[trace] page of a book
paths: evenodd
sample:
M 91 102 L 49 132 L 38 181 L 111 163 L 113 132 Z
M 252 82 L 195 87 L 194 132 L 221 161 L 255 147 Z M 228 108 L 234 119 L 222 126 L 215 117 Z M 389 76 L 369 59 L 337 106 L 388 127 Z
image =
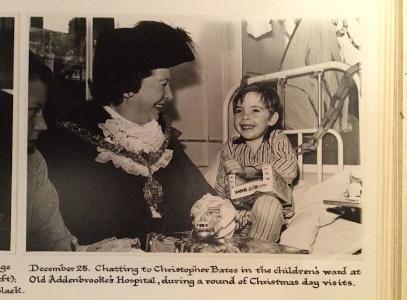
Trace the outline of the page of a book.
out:
M 220 299 L 253 297 L 257 299 L 400 299 L 401 273 L 388 266 L 397 261 L 389 252 L 391 242 L 399 252 L 398 221 L 394 209 L 401 200 L 401 178 L 394 177 L 396 166 L 388 154 L 398 138 L 388 135 L 392 123 L 401 135 L 401 121 L 391 121 L 399 104 L 391 102 L 388 79 L 394 70 L 394 57 L 387 60 L 383 37 L 389 29 L 383 8 L 394 14 L 394 7 L 383 2 L 319 1 L 313 3 L 270 1 L 237 2 L 159 1 L 75 1 L 63 3 L 42 0 L 35 3 L 20 1 L 0 5 L 0 136 L 1 172 L 0 235 L 0 294 L 5 299 L 132 299 L 139 297 L 150 299 Z M 391 194 L 396 198 L 393 204 L 385 197 Z M 396 156 L 401 155 L 401 147 L 393 149 Z M 382 222 L 385 216 L 396 219 Z

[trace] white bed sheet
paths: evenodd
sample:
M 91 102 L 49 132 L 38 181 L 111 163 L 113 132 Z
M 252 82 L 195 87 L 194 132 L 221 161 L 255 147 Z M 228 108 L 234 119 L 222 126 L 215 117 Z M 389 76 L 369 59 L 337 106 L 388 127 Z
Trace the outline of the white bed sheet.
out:
M 288 227 L 282 234 L 280 243 L 308 250 L 313 254 L 324 255 L 333 255 L 352 254 L 361 249 L 363 240 L 363 228 L 361 224 L 341 219 L 337 215 L 326 211 L 329 206 L 323 205 L 323 200 L 340 198 L 344 192 L 348 187 L 351 170 L 343 170 L 332 176 L 325 181 L 308 187 L 303 183 L 295 187 L 293 193 L 296 213 L 289 223 Z
M 295 205 L 295 214 L 293 218 L 289 220 L 289 224 L 286 230 L 282 234 L 280 242 L 282 244 L 308 250 L 313 254 L 320 255 L 337 255 L 352 254 L 362 248 L 363 236 L 362 225 L 357 223 L 338 218 L 336 214 L 327 212 L 328 206 L 323 204 L 323 200 L 330 199 L 334 199 L 340 197 L 347 188 L 349 184 L 349 178 L 352 171 L 348 169 L 339 172 L 333 175 L 321 183 L 309 186 L 306 181 L 301 182 L 296 185 L 293 192 L 293 196 Z M 220 152 L 209 167 L 205 170 L 204 175 L 206 179 L 211 186 L 215 185 L 216 176 Z

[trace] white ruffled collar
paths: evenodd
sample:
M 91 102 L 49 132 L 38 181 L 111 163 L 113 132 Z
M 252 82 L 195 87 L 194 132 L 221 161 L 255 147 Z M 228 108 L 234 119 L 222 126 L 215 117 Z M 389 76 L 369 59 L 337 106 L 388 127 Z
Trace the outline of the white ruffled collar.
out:
M 137 124 L 126 119 L 109 106 L 104 106 L 104 109 L 109 113 L 112 118 L 107 119 L 105 123 L 101 123 L 97 126 L 102 129 L 105 141 L 113 144 L 122 146 L 127 150 L 137 154 L 144 153 L 152 153 L 159 151 L 166 138 L 162 131 L 161 127 L 155 119 L 145 124 L 141 125 Z M 105 163 L 112 161 L 115 167 L 123 169 L 126 172 L 133 175 L 141 175 L 145 177 L 150 176 L 160 168 L 165 168 L 172 158 L 172 150 L 166 149 L 155 163 L 149 166 L 138 163 L 127 157 L 121 156 L 106 149 L 98 148 L 99 155 L 94 159 L 98 162 Z
M 146 153 L 154 152 L 158 150 L 164 141 L 165 137 L 162 131 L 161 127 L 155 119 L 145 124 L 141 125 L 128 120 L 108 106 L 104 106 L 105 110 L 111 115 L 112 119 L 108 119 L 104 124 L 99 124 L 99 127 L 103 130 L 104 136 L 108 139 L 107 141 L 124 146 L 128 150 L 137 153 L 142 151 Z
M 141 128 L 147 128 L 151 126 L 151 124 L 158 124 L 158 122 L 154 119 L 153 119 L 149 122 L 141 125 L 136 123 L 129 120 L 124 117 L 111 107 L 109 106 L 105 106 L 103 107 L 113 119 L 120 119 L 123 123 L 127 123 L 129 127 L 140 128 L 140 130 L 144 130 Z

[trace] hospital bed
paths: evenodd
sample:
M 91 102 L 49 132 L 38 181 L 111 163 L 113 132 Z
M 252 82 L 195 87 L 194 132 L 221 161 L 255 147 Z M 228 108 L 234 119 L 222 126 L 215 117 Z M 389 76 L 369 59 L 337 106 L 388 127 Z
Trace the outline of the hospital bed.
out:
M 332 206 L 324 204 L 324 200 L 342 199 L 344 193 L 348 188 L 351 174 L 361 166 L 344 166 L 343 142 L 340 134 L 331 128 L 327 133 L 335 138 L 337 145 L 337 165 L 324 166 L 323 161 L 323 143 L 319 142 L 316 153 L 316 165 L 305 165 L 303 155 L 299 155 L 298 159 L 299 167 L 299 178 L 293 190 L 295 216 L 288 220 L 288 227 L 282 232 L 280 243 L 302 249 L 309 250 L 311 254 L 326 255 L 338 255 L 360 253 L 363 241 L 363 227 L 361 223 L 344 219 L 336 213 L 328 212 Z M 318 126 L 322 118 L 322 102 L 321 89 L 324 72 L 331 71 L 345 72 L 350 66 L 339 62 L 329 62 L 248 78 L 248 84 L 261 81 L 269 82 L 278 81 L 284 81 L 291 78 L 297 78 L 303 76 L 316 76 L 318 92 Z M 223 106 L 223 141 L 227 141 L 234 132 L 230 122 L 231 110 L 231 96 L 238 86 L 238 84 L 230 89 Z M 317 131 L 317 127 L 309 129 L 303 129 L 285 130 L 286 135 L 295 137 L 298 143 L 294 147 L 303 143 L 304 136 L 312 134 Z M 219 161 L 219 153 L 206 172 L 205 177 L 212 186 L 215 184 L 216 173 Z M 358 78 L 354 78 L 356 86 L 360 90 Z

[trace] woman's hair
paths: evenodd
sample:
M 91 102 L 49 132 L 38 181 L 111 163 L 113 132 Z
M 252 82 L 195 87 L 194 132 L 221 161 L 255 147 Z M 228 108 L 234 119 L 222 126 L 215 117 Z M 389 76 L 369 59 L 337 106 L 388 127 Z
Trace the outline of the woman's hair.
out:
M 102 105 L 119 105 L 123 100 L 123 93 L 130 92 L 138 93 L 143 79 L 151 75 L 151 71 L 158 68 L 168 68 L 186 62 L 194 60 L 193 48 L 192 41 L 187 32 L 179 28 L 174 28 L 162 22 L 150 21 L 141 21 L 133 28 L 121 28 L 108 31 L 102 33 L 97 41 L 93 65 L 93 81 L 90 85 L 93 98 L 96 102 Z
M 259 94 L 261 97 L 261 101 L 265 104 L 266 108 L 270 111 L 270 115 L 276 112 L 279 114 L 279 123 L 281 123 L 282 112 L 282 108 L 280 104 L 280 100 L 277 92 L 270 82 L 258 82 L 250 84 L 246 84 L 243 82 L 237 90 L 233 94 L 231 98 L 234 113 L 238 104 L 242 102 L 246 94 L 251 92 Z
M 45 84 L 49 84 L 53 76 L 51 69 L 47 66 L 45 64 L 38 55 L 35 54 L 31 51 L 29 51 L 29 80 L 31 81 L 37 80 L 41 81 Z

